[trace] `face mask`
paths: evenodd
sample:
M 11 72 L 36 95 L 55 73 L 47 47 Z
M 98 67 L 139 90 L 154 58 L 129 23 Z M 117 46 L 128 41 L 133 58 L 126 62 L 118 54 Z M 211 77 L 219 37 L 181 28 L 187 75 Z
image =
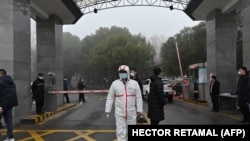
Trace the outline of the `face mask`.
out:
M 37 77 L 41 80 L 43 80 L 43 77 Z
M 241 73 L 242 72 L 238 71 L 238 75 L 241 75 Z
M 130 76 L 133 77 L 136 75 L 134 73 L 130 73 Z
M 68 79 L 63 79 L 66 81 Z
M 128 77 L 127 73 L 119 73 L 119 77 L 122 79 L 127 79 Z

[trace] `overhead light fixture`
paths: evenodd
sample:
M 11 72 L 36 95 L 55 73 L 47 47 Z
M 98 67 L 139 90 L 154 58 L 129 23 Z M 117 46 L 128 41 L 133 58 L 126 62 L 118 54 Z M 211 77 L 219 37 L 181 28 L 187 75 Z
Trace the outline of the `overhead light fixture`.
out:
M 169 7 L 171 11 L 172 10 L 174 9 L 172 5 Z
M 94 13 L 97 13 L 98 11 L 95 7 L 94 9 Z

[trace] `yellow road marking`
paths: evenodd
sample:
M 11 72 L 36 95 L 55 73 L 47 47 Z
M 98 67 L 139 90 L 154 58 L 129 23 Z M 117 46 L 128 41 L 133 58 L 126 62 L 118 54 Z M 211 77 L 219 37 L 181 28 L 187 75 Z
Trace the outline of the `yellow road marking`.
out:
M 65 141 L 74 141 L 78 139 L 82 139 L 81 138 L 88 140 L 86 141 L 96 141 L 96 140 L 88 136 L 94 133 L 96 132 L 94 131 L 89 131 L 86 133 L 81 132 L 83 131 L 77 131 L 75 132 L 78 136 L 75 137 L 67 140 Z
M 241 119 L 237 117 L 226 113 L 220 112 L 218 113 L 224 116 L 226 116 L 233 119 L 238 120 L 240 121 Z M 196 105 L 198 104 L 191 102 L 189 102 L 186 100 L 175 99 L 181 101 L 186 101 L 191 104 Z M 208 108 L 206 103 L 206 105 L 201 107 L 208 109 L 209 107 Z
M 16 133 L 20 133 L 25 132 L 23 133 L 28 133 L 31 135 L 28 137 L 17 140 L 19 141 L 23 141 L 34 140 L 39 141 L 43 141 L 45 140 L 41 137 L 55 133 L 64 132 L 64 133 L 71 132 L 75 133 L 76 135 L 76 136 L 72 138 L 67 140 L 68 141 L 74 141 L 80 139 L 84 139 L 90 141 L 97 141 L 93 138 L 89 136 L 95 133 L 114 133 L 117 131 L 113 130 L 15 130 L 12 132 Z M 1 135 L 6 135 L 6 130 L 0 130 L 0 132 L 3 134 Z M 113 141 L 117 141 L 116 139 Z
M 38 141 L 44 141 L 41 137 L 40 135 L 33 131 L 29 131 L 28 133 L 32 136 L 32 138 L 36 139 Z M 23 141 L 25 140 L 24 138 Z
M 228 117 L 233 119 L 238 120 L 240 121 L 241 119 L 232 115 L 220 112 L 220 114 L 221 114 Z
M 55 130 L 50 130 L 52 131 L 44 130 L 30 130 L 24 131 L 26 130 L 19 130 L 22 132 L 27 132 L 32 136 L 30 137 L 24 138 L 18 141 L 25 141 L 29 140 L 34 139 L 37 141 L 45 141 L 40 137 L 51 134 L 58 132 Z M 44 132 L 46 133 L 38 134 L 36 133 L 39 132 Z M 15 130 L 14 133 L 16 132 Z

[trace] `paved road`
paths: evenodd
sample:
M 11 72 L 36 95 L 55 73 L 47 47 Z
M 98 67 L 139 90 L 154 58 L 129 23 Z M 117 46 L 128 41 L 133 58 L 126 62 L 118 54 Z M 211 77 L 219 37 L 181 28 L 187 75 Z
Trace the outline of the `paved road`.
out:
M 50 117 L 42 122 L 37 124 L 28 125 L 20 124 L 15 127 L 15 136 L 17 140 L 22 141 L 116 141 L 115 128 L 115 120 L 113 114 L 107 119 L 104 113 L 105 104 L 106 98 L 106 94 L 85 94 L 87 102 L 80 104 L 69 110 L 60 113 Z M 238 122 L 242 119 L 241 118 L 240 114 L 233 114 L 229 111 L 222 111 L 218 113 L 214 113 L 208 108 L 204 106 L 199 105 L 176 99 L 175 98 L 173 103 L 168 103 L 167 108 L 165 114 L 166 119 L 159 124 L 173 125 L 177 125 L 189 124 L 193 125 L 206 124 L 242 124 Z M 74 94 L 70 95 L 71 102 L 77 102 L 78 95 Z M 147 102 L 144 102 L 144 115 L 146 115 L 147 109 Z M 2 134 L 0 138 L 1 141 L 5 133 L 5 129 L 0 130 Z M 142 124 L 148 124 L 147 122 Z

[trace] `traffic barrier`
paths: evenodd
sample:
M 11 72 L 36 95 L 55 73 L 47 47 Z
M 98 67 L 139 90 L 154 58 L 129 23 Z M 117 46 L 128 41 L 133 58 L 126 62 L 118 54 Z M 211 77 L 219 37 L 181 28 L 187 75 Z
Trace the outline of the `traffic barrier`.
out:
M 91 94 L 96 93 L 108 93 L 109 90 L 69 90 L 65 91 L 48 91 L 49 94 L 72 94 L 87 93 L 93 93 Z

